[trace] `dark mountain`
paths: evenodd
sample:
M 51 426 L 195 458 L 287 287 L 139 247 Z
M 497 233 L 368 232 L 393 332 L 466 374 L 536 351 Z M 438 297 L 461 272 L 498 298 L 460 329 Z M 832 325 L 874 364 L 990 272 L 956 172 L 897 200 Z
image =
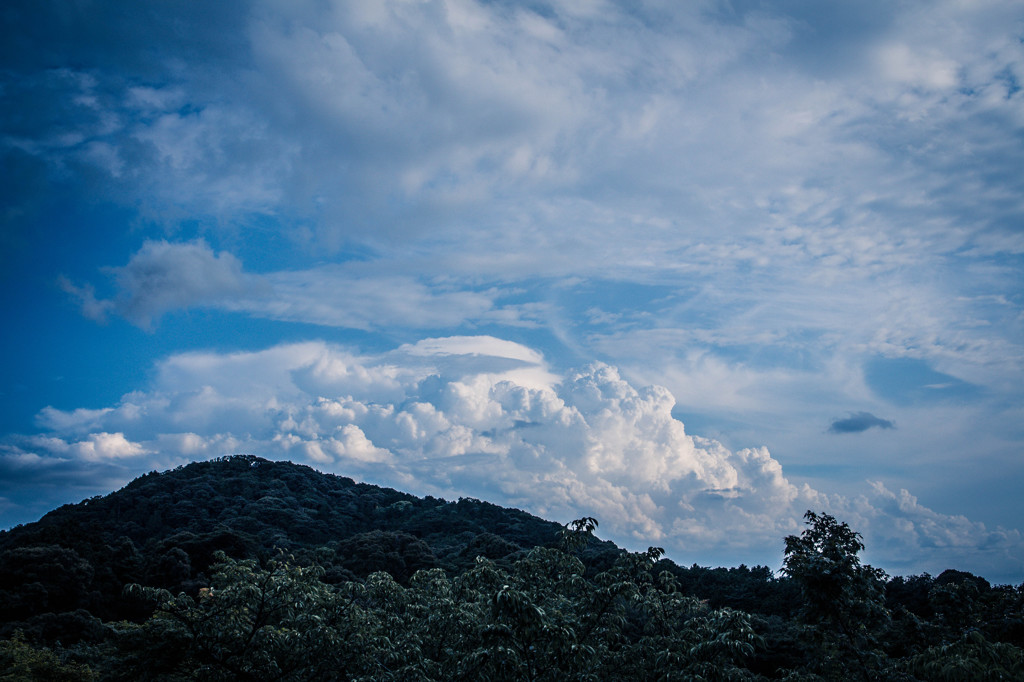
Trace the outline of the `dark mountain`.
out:
M 376 571 L 386 571 L 403 584 L 420 568 L 442 568 L 455 575 L 471 567 L 478 556 L 508 563 L 532 547 L 557 545 L 562 525 L 522 512 L 466 497 L 453 502 L 428 496 L 424 498 L 314 470 L 310 467 L 245 455 L 235 455 L 144 475 L 114 493 L 55 509 L 36 522 L 0 532 L 0 635 L 53 614 L 76 613 L 106 621 L 144 618 L 137 604 L 121 597 L 123 585 L 137 583 L 194 594 L 209 581 L 209 567 L 219 550 L 234 558 L 267 560 L 284 555 L 299 564 L 317 563 L 325 568 L 325 583 L 359 580 Z M 674 572 L 684 588 L 713 602 L 757 612 L 788 613 L 792 606 L 767 567 L 729 569 L 681 568 L 663 559 L 664 567 Z M 622 553 L 613 543 L 594 541 L 581 553 L 590 574 L 609 568 Z
M 466 498 L 451 502 L 431 497 L 419 498 L 391 489 L 356 482 L 349 478 L 321 473 L 305 466 L 242 455 L 191 464 L 171 471 L 143 475 L 115 493 L 58 508 L 36 522 L 0 533 L 0 619 L 19 620 L 43 613 L 85 609 L 105 620 L 133 615 L 118 598 L 123 584 L 135 582 L 176 590 L 194 591 L 204 584 L 215 552 L 222 551 L 234 558 L 267 559 L 285 553 L 301 564 L 316 561 L 327 568 L 327 581 L 353 580 L 382 569 L 404 582 L 418 569 L 440 567 L 457 572 L 472 564 L 477 555 L 498 560 L 527 548 L 554 542 L 561 526 L 520 511 Z
M 860 535 L 830 516 L 808 512 L 808 530 L 785 539 L 788 577 L 776 577 L 768 567 L 683 568 L 663 558 L 659 548 L 633 555 L 593 536 L 592 518 L 566 526 L 468 497 L 456 501 L 416 496 L 291 464 L 239 454 L 142 476 L 115 493 L 55 509 L 37 522 L 0 532 L 0 668 L 23 670 L 11 679 L 117 679 L 165 679 L 286 679 L 277 674 L 243 674 L 236 664 L 259 664 L 251 649 L 260 641 L 277 666 L 300 655 L 302 666 L 287 679 L 308 679 L 308 666 L 328 655 L 377 670 L 366 679 L 397 679 L 385 661 L 396 655 L 417 671 L 426 659 L 442 667 L 422 679 L 449 679 L 451 670 L 496 668 L 517 638 L 524 661 L 546 646 L 552 659 L 580 669 L 612 671 L 621 679 L 645 678 L 647 667 L 697 671 L 706 679 L 782 679 L 795 670 L 821 675 L 801 679 L 845 679 L 849 660 L 870 679 L 1010 679 L 1024 672 L 1024 587 L 996 586 L 963 571 L 895 579 L 859 562 Z M 349 636 L 376 641 L 377 649 L 345 648 Z M 950 667 L 970 664 L 966 677 L 947 676 Z M 330 669 L 334 661 L 318 679 L 347 679 Z M 229 638 L 236 653 L 219 658 Z M 261 605 L 266 598 L 279 600 L 270 612 Z M 239 619 L 257 618 L 239 630 Z M 593 660 L 581 652 L 603 651 Z M 224 674 L 208 676 L 212 664 Z

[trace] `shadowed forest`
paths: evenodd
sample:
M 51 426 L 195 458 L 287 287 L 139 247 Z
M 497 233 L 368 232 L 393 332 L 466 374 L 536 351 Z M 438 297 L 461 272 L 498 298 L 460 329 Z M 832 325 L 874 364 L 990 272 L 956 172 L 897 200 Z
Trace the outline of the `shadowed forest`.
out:
M 599 521 L 584 517 L 565 526 L 475 499 L 420 498 L 289 463 L 239 455 L 142 476 L 115 493 L 56 509 L 35 523 L 0 532 L 0 680 L 296 680 L 1024 680 L 1024 586 L 992 585 L 981 577 L 952 569 L 935 576 L 891 577 L 859 560 L 863 545 L 858 532 L 832 516 L 808 511 L 801 534 L 779 539 L 784 571 L 777 575 L 766 566 L 723 568 L 676 565 L 657 547 L 635 554 L 595 537 Z

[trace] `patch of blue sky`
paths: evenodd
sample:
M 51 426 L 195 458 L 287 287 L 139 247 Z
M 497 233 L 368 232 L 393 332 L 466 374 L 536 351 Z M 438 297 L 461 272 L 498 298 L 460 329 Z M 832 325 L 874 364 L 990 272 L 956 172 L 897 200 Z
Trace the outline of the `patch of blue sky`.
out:
M 864 364 L 864 377 L 871 390 L 881 398 L 895 405 L 905 406 L 940 403 L 971 403 L 984 396 L 984 389 L 950 375 L 935 370 L 927 361 L 913 358 L 889 358 L 877 357 Z
M 372 261 L 381 257 L 380 250 L 363 240 L 340 238 L 329 252 L 316 239 L 317 226 L 314 218 L 297 215 L 280 215 L 272 213 L 254 212 L 236 219 L 233 224 L 214 230 L 199 222 L 178 222 L 173 229 L 155 232 L 153 238 L 163 238 L 171 232 L 175 241 L 205 239 L 215 251 L 227 251 L 241 259 L 246 272 L 263 274 L 277 271 L 307 269 L 311 263 L 322 262 L 334 264 Z
M 854 461 L 846 462 L 829 461 L 820 463 L 801 463 L 797 462 L 787 463 L 785 469 L 787 475 L 818 482 L 855 479 L 861 479 L 864 472 L 863 466 Z M 910 469 L 897 467 L 887 472 L 886 474 L 905 473 Z
M 1021 90 L 1021 86 L 1017 77 L 1011 68 L 1007 67 L 997 74 L 996 77 L 999 82 L 1003 83 L 1006 89 L 1005 99 L 1010 99 L 1017 94 Z
M 821 369 L 823 363 L 818 340 L 822 334 L 811 330 L 795 330 L 770 341 L 751 343 L 732 342 L 712 344 L 709 348 L 710 353 L 732 364 L 740 365 L 753 369 L 762 369 L 783 368 L 803 372 L 811 372 Z
M 671 285 L 656 285 L 626 281 L 587 279 L 573 286 L 561 289 L 556 299 L 558 304 L 575 323 L 590 327 L 618 327 L 635 324 L 654 315 L 658 315 L 670 306 L 676 306 L 693 293 Z
M 125 324 L 102 326 L 79 315 L 60 286 L 61 277 L 94 279 L 99 262 L 118 262 L 120 252 L 125 260 L 132 251 L 134 239 L 123 230 L 125 209 L 68 200 L 58 194 L 20 227 L 33 234 L 31 240 L 14 238 L 4 258 L 0 280 L 9 293 L 0 298 L 0 319 L 5 320 L 6 332 L 0 335 L 0 354 L 18 361 L 0 363 L 0 399 L 3 405 L 0 415 L 1 427 L 13 431 L 31 431 L 34 414 L 44 406 L 58 402 L 68 406 L 103 405 L 134 387 L 139 360 L 148 365 L 145 345 L 125 344 Z
M 671 411 L 672 417 L 683 423 L 686 432 L 690 435 L 694 435 L 718 441 L 730 449 L 738 449 L 755 445 L 762 445 L 761 440 L 749 443 L 739 441 L 735 435 L 750 430 L 751 423 L 742 415 L 703 411 L 698 408 L 675 405 Z

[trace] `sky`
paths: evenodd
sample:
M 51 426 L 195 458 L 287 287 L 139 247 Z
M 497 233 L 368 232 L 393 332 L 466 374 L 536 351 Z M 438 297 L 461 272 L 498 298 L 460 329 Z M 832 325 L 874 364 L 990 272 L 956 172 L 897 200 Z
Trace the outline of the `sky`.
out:
M 659 545 L 680 564 L 781 566 L 785 535 L 800 533 L 806 509 L 832 514 L 864 536 L 864 560 L 896 576 L 964 569 L 1004 584 L 1024 581 L 1024 91 L 1024 7 L 1017 0 L 839 1 L 372 0 L 254 0 L 220 3 L 7 0 L 0 11 L 0 317 L 0 528 L 31 522 L 56 506 L 113 491 L 140 474 L 235 452 L 287 460 L 420 495 L 479 498 L 561 521 L 596 516 L 600 536 L 636 551 Z

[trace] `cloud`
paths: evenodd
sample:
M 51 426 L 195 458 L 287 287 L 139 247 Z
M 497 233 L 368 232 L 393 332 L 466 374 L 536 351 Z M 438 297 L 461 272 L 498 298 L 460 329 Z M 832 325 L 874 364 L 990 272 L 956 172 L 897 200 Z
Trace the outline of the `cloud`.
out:
M 90 462 L 99 462 L 137 457 L 150 452 L 138 443 L 130 442 L 123 433 L 98 432 L 89 434 L 80 440 L 69 442 L 57 437 L 49 436 L 38 436 L 30 439 L 30 443 L 37 448 L 74 459 Z
M 328 261 L 356 245 L 375 254 L 369 265 L 324 265 L 265 273 L 274 296 L 217 295 L 218 306 L 267 318 L 367 330 L 393 325 L 434 330 L 470 323 L 538 324 L 529 309 L 499 299 L 529 278 L 599 277 L 629 285 L 654 281 L 698 293 L 631 327 L 623 320 L 610 333 L 581 340 L 583 350 L 626 366 L 638 335 L 651 330 L 687 333 L 715 349 L 750 343 L 753 331 L 765 332 L 785 352 L 820 362 L 867 351 L 892 357 L 921 356 L 996 376 L 1009 357 L 1020 373 L 1019 304 L 1000 312 L 973 303 L 972 295 L 1016 290 L 1012 268 L 981 276 L 990 259 L 1020 252 L 1019 216 L 1024 209 L 1017 138 L 1024 127 L 1014 83 L 1024 78 L 1014 2 L 911 4 L 822 12 L 796 7 L 718 12 L 674 8 L 655 17 L 635 4 L 610 2 L 596 15 L 553 2 L 530 8 L 472 1 L 442 6 L 381 2 L 377 8 L 322 8 L 255 1 L 205 16 L 164 8 L 130 13 L 137 26 L 107 15 L 81 16 L 80 37 L 55 33 L 53 46 L 96 68 L 49 70 L 25 54 L 12 89 L 8 145 L 46 160 L 54 175 L 102 176 L 98 189 L 178 230 L 185 217 L 219 236 L 239 231 L 259 242 L 269 222 L 289 247 Z M 170 305 L 211 303 L 125 297 L 117 312 L 146 325 Z M 111 313 L 111 304 L 86 286 L 65 286 L 93 318 Z M 26 8 L 26 35 L 63 23 L 40 4 Z M 139 45 L 138 34 L 160 36 L 167 65 Z M 100 48 L 111 30 L 122 39 L 110 54 Z
M 47 72 L 49 60 L 23 55 L 16 92 L 37 105 L 11 107 L 41 113 L 34 121 L 11 120 L 18 144 L 50 160 L 55 167 L 86 169 L 109 176 L 115 194 L 129 193 L 157 216 L 286 215 L 303 219 L 321 246 L 335 252 L 353 240 L 405 243 L 410 237 L 461 243 L 466 237 L 492 247 L 527 211 L 543 221 L 527 239 L 559 240 L 562 215 L 583 215 L 582 204 L 597 208 L 574 240 L 641 254 L 649 233 L 635 222 L 682 227 L 685 234 L 762 233 L 767 215 L 798 228 L 828 228 L 838 219 L 859 239 L 882 209 L 918 208 L 937 218 L 970 198 L 945 190 L 956 183 L 933 176 L 936 165 L 967 185 L 997 164 L 986 186 L 1002 194 L 1019 186 L 1008 173 L 1017 155 L 992 143 L 1019 126 L 1006 82 L 1021 64 L 1013 2 L 994 2 L 970 11 L 952 2 L 812 12 L 796 7 L 718 13 L 676 8 L 654 16 L 630 3 L 604 3 L 600 15 L 576 12 L 558 2 L 532 8 L 471 1 L 442 7 L 383 1 L 374 11 L 253 1 L 208 17 L 167 8 L 131 14 L 136 26 L 103 14 L 79 16 L 81 35 L 48 42 L 88 68 Z M 24 9 L 25 34 L 63 24 L 42 5 Z M 138 34 L 158 36 L 166 64 L 139 43 Z M 836 55 L 809 49 L 817 40 L 837 46 Z M 1014 209 L 1006 201 L 985 210 L 992 217 Z M 929 232 L 939 225 L 917 220 L 915 230 Z M 623 226 L 633 224 L 635 235 L 625 240 Z
M 837 419 L 833 421 L 828 430 L 829 433 L 839 434 L 850 433 L 857 433 L 865 431 L 871 428 L 890 429 L 895 428 L 895 424 L 891 421 L 879 418 L 872 414 L 867 412 L 862 411 L 855 413 L 851 413 L 850 416 L 844 419 Z
M 217 254 L 202 240 L 185 243 L 161 241 L 145 241 L 125 266 L 110 269 L 118 288 L 117 297 L 109 300 L 97 300 L 93 286 L 77 287 L 64 277 L 60 281 L 61 287 L 81 302 L 83 315 L 92 319 L 103 319 L 109 311 L 114 311 L 140 327 L 150 328 L 156 319 L 168 311 L 196 306 L 213 305 L 234 298 L 260 292 L 264 287 L 257 279 L 244 273 L 241 262 L 230 253 L 224 252 Z
M 354 263 L 322 266 L 300 271 L 281 271 L 258 275 L 245 272 L 241 260 L 225 250 L 216 254 L 205 241 L 173 242 L 147 240 L 124 267 L 105 268 L 116 284 L 118 294 L 110 299 L 98 299 L 93 284 L 77 285 L 61 276 L 59 286 L 79 303 L 83 316 L 102 322 L 112 311 L 142 328 L 151 329 L 164 313 L 198 306 L 246 313 L 258 318 L 367 330 L 396 326 L 416 328 L 453 327 L 468 321 L 501 318 L 505 324 L 526 323 L 530 313 L 522 314 L 513 306 L 498 307 L 496 301 L 503 293 L 497 289 L 477 291 L 434 281 L 422 282 L 414 276 L 375 271 L 374 264 Z
M 731 450 L 715 440 L 691 435 L 673 414 L 674 398 L 665 387 L 634 387 L 608 364 L 593 364 L 556 376 L 535 348 L 487 336 L 426 339 L 373 357 L 321 342 L 285 344 L 254 352 L 181 354 L 162 361 L 149 388 L 125 395 L 117 405 L 99 410 L 60 411 L 49 407 L 41 421 L 50 433 L 6 444 L 3 455 L 6 466 L 67 467 L 79 462 L 136 462 L 140 473 L 156 463 L 178 462 L 241 451 L 308 463 L 321 470 L 346 474 L 423 494 L 481 497 L 560 520 L 596 515 L 610 538 L 638 549 L 651 542 L 666 546 L 677 560 L 778 563 L 782 536 L 799 531 L 802 512 L 809 508 L 844 514 L 874 547 L 881 564 L 935 569 L 953 557 L 968 563 L 973 549 L 985 557 L 1002 557 L 1001 571 L 1024 550 L 1018 532 L 985 527 L 926 509 L 904 491 L 893 495 L 880 482 L 856 498 L 832 495 L 792 481 L 766 447 Z
M 172 356 L 153 386 L 98 414 L 43 411 L 38 422 L 73 443 L 94 432 L 123 433 L 131 441 L 196 454 L 246 445 L 300 457 L 316 432 L 328 458 L 359 451 L 355 441 L 316 430 L 324 414 L 345 415 L 375 446 L 393 453 L 404 442 L 412 459 L 352 461 L 413 480 L 417 452 L 450 452 L 469 482 L 500 434 L 545 433 L 556 440 L 599 425 L 604 438 L 636 453 L 657 452 L 629 436 L 638 410 L 572 427 L 571 412 L 528 393 L 530 404 L 567 420 L 562 428 L 489 421 L 506 408 L 476 397 L 501 381 L 571 403 L 548 366 L 499 352 L 420 353 L 416 338 L 492 335 L 529 339 L 565 366 L 603 359 L 631 386 L 666 385 L 683 413 L 730 444 L 728 460 L 763 442 L 790 467 L 827 449 L 873 475 L 920 453 L 950 461 L 972 453 L 957 472 L 992 470 L 1019 452 L 1020 434 L 1007 406 L 1020 404 L 1024 355 L 1020 290 L 1024 177 L 1020 174 L 1024 59 L 1016 0 L 764 5 L 677 5 L 460 2 L 323 4 L 253 0 L 194 11 L 176 3 L 66 10 L 53 3 L 13 0 L 0 104 L 2 163 L 16 170 L 3 232 L 23 241 L 40 234 L 40 216 L 60 225 L 81 223 L 89 248 L 129 232 L 145 245 L 105 282 L 66 277 L 59 284 L 92 320 L 118 315 L 148 329 L 173 310 L 202 306 L 214 340 L 223 312 L 276 321 L 274 339 L 295 338 L 301 323 L 364 331 L 408 347 L 376 358 L 324 345 L 280 347 L 249 355 Z M 870 453 L 841 452 L 845 441 L 820 428 L 852 404 L 899 421 L 900 428 Z M 682 521 L 634 482 L 598 477 L 582 483 L 658 527 L 711 528 L 704 521 Z M 872 357 L 925 366 L 940 380 L 888 385 L 872 375 Z M 704 503 L 743 498 L 736 488 L 709 481 Z M 608 451 L 594 457 L 622 477 L 631 472 Z M 232 372 L 271 373 L 263 385 Z M 514 475 L 497 492 L 507 496 L 521 487 Z M 116 219 L 96 221 L 98 206 L 110 206 Z M 955 402 L 968 410 L 950 425 Z M 654 410 L 655 396 L 632 402 Z M 923 463 L 910 476 L 934 476 Z
M 551 389 L 560 381 L 560 377 L 550 371 L 542 353 L 521 344 L 489 336 L 456 336 L 421 340 L 413 344 L 404 344 L 393 353 L 396 360 L 400 359 L 404 365 L 415 364 L 424 359 L 446 376 L 453 377 L 482 377 L 494 382 L 509 381 L 518 385 L 534 389 Z
M 148 451 L 139 444 L 128 441 L 122 433 L 111 433 L 102 432 L 91 434 L 84 440 L 71 444 L 68 450 L 70 455 L 89 461 L 99 461 L 115 459 L 139 457 Z
M 155 322 L 159 315 L 174 309 L 197 305 L 244 313 L 267 319 L 370 330 L 394 326 L 417 328 L 454 327 L 466 322 L 497 323 L 509 326 L 536 326 L 547 308 L 542 301 L 518 302 L 531 293 L 521 287 L 504 287 L 496 282 L 482 286 L 467 279 L 465 272 L 442 275 L 423 270 L 424 263 L 377 259 L 316 266 L 301 270 L 280 270 L 257 275 L 243 271 L 241 260 L 225 250 L 215 254 L 203 240 L 188 243 L 148 242 L 123 267 L 105 268 L 120 289 L 117 298 L 99 299 L 92 283 L 79 286 L 62 277 L 60 286 L 80 303 L 84 315 L 99 320 L 112 311 L 142 325 Z
M 446 284 L 425 283 L 412 276 L 374 272 L 373 265 L 347 265 L 327 266 L 301 271 L 269 273 L 263 279 L 269 292 L 266 296 L 225 302 L 225 308 L 245 311 L 259 317 L 367 330 L 393 326 L 420 328 L 436 328 L 456 326 L 468 320 L 479 319 L 495 309 L 496 291 L 479 292 Z
M 64 275 L 58 277 L 58 286 L 75 300 L 79 306 L 83 316 L 97 322 L 105 322 L 110 312 L 115 309 L 114 301 L 97 299 L 94 286 L 88 283 L 80 287 L 76 285 Z
M 103 418 L 112 408 L 91 409 L 79 408 L 69 411 L 58 410 L 50 406 L 43 408 L 37 416 L 37 424 L 48 430 L 66 433 L 78 433 L 87 432 L 94 429 L 102 422 Z
M 1000 527 L 991 528 L 963 516 L 939 513 L 920 504 L 917 498 L 904 489 L 894 492 L 878 481 L 870 481 L 868 494 L 846 502 L 841 509 L 852 527 L 865 528 L 866 560 L 876 562 L 884 556 L 891 572 L 902 573 L 927 571 L 935 575 L 946 568 L 956 567 L 990 577 L 993 581 L 1015 583 L 1020 582 L 1019 569 L 1012 568 L 1015 561 L 1019 564 L 1024 538 L 1019 530 Z
M 215 302 L 226 298 L 244 295 L 254 288 L 253 281 L 243 273 L 241 262 L 227 252 L 216 254 L 202 240 L 190 243 L 146 242 L 126 266 L 113 270 L 120 291 L 117 306 L 120 313 L 136 324 L 148 326 L 154 318 L 167 311 Z

